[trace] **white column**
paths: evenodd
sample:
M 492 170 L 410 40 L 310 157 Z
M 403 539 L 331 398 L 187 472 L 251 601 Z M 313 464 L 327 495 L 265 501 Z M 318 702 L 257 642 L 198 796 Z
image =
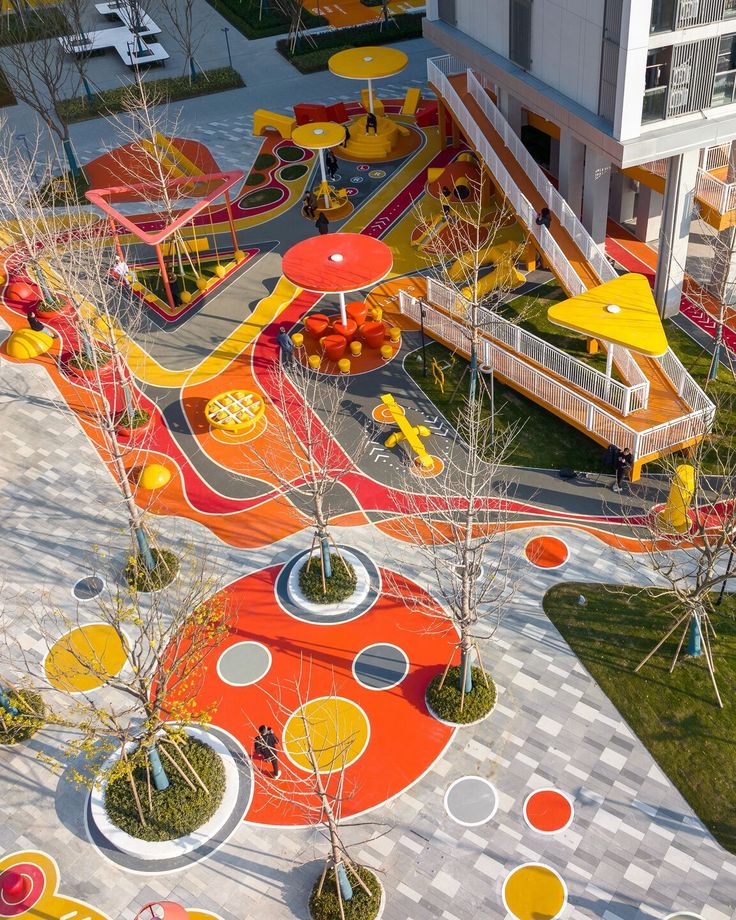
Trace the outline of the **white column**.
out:
M 611 195 L 609 205 L 609 213 L 612 219 L 620 223 L 625 223 L 633 218 L 636 195 L 634 184 L 631 179 L 619 170 L 614 168 L 611 174 Z
M 693 205 L 699 155 L 699 150 L 692 150 L 669 158 L 669 162 L 655 283 L 655 297 L 661 316 L 672 316 L 679 312 Z
M 370 113 L 374 113 L 374 106 L 372 86 L 372 80 L 368 79 L 369 107 Z
M 608 213 L 610 184 L 611 164 L 610 159 L 595 149 L 587 147 L 585 158 L 582 222 L 596 243 L 601 244 L 605 242 Z
M 339 304 L 341 317 L 341 321 L 344 327 L 347 323 L 346 304 L 345 299 L 345 295 L 343 292 L 339 292 Z
M 661 227 L 663 196 L 640 182 L 636 211 L 636 226 L 635 235 L 643 242 L 658 240 Z
M 567 130 L 562 129 L 560 139 L 559 162 L 559 190 L 575 214 L 580 216 L 582 205 L 585 146 Z
M 319 159 L 323 188 L 327 189 L 327 182 L 324 158 L 324 151 L 321 147 L 319 150 Z M 329 198 L 329 194 L 325 190 L 324 196 L 325 208 L 329 209 L 330 205 Z

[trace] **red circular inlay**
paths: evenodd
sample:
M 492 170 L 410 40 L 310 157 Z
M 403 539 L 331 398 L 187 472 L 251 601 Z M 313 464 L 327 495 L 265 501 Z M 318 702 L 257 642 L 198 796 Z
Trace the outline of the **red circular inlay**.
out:
M 549 536 L 540 536 L 532 539 L 525 545 L 525 553 L 528 559 L 533 565 L 543 568 L 557 568 L 567 561 L 569 554 L 566 544 L 558 538 Z
M 39 866 L 29 863 L 19 863 L 0 873 L 0 917 L 13 917 L 24 913 L 37 903 L 43 893 L 45 886 L 45 877 Z
M 573 810 L 571 803 L 562 793 L 551 789 L 545 789 L 532 793 L 527 799 L 524 805 L 524 815 L 529 825 L 534 829 L 543 833 L 554 833 L 565 829 L 572 820 Z

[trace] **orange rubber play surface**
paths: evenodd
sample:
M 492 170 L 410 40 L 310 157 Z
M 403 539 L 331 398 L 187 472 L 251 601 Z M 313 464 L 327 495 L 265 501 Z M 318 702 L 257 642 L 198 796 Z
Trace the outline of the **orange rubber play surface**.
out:
M 525 555 L 532 564 L 540 568 L 553 569 L 562 565 L 568 560 L 569 552 L 566 544 L 559 538 L 545 535 L 531 539 L 525 546 Z
M 555 833 L 566 827 L 571 822 L 573 811 L 572 806 L 567 798 L 558 791 L 551 789 L 544 789 L 534 793 L 525 801 L 524 812 L 526 819 L 532 828 L 543 833 Z
M 419 596 L 431 605 L 431 600 L 419 586 L 395 574 L 381 570 L 384 591 L 368 612 L 344 624 L 312 624 L 288 615 L 277 602 L 274 590 L 280 567 L 272 567 L 244 577 L 223 590 L 236 615 L 228 641 L 209 657 L 198 696 L 199 706 L 214 708 L 213 722 L 234 735 L 250 753 L 259 724 L 270 724 L 283 744 L 285 723 L 300 706 L 293 681 L 301 666 L 305 675 L 301 688 L 306 700 L 316 700 L 333 694 L 360 707 L 368 722 L 368 741 L 361 753 L 345 771 L 343 816 L 348 817 L 380 805 L 416 781 L 442 753 L 454 731 L 429 716 L 423 699 L 428 680 L 448 663 L 456 638 L 454 633 L 440 635 L 422 628 L 424 624 L 394 595 Z M 398 646 L 409 660 L 408 674 L 394 687 L 384 690 L 369 689 L 356 682 L 352 667 L 358 652 L 377 643 Z M 255 760 L 256 780 L 253 800 L 245 820 L 268 825 L 299 825 L 308 823 L 303 809 L 274 795 L 269 783 L 270 767 Z M 225 650 L 244 641 L 264 645 L 271 654 L 270 668 L 257 682 L 246 686 L 233 686 L 221 680 L 216 663 Z M 278 787 L 285 789 L 307 775 L 279 750 L 281 774 Z M 384 588 L 390 582 L 390 595 Z

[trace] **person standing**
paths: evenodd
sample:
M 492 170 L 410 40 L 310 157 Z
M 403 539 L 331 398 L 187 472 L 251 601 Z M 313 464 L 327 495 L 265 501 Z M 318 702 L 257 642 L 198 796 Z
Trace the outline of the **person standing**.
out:
M 351 137 L 348 125 L 345 125 L 345 136 L 341 146 L 346 147 L 348 142 L 351 138 Z
M 540 226 L 545 226 L 549 230 L 551 227 L 551 213 L 549 208 L 543 207 L 537 216 L 535 223 Z
M 376 116 L 373 112 L 369 112 L 366 117 L 366 135 L 368 135 L 372 129 L 374 135 L 378 134 L 377 131 L 378 124 Z
M 115 276 L 124 284 L 126 288 L 130 288 L 131 282 L 131 273 L 127 262 L 118 254 L 116 256 L 112 271 Z
M 271 726 L 268 726 L 263 737 L 265 742 L 266 754 L 265 758 L 272 767 L 273 771 L 273 778 L 278 780 L 280 772 L 277 749 L 280 743 Z
M 325 155 L 325 163 L 327 172 L 330 180 L 334 180 L 338 170 L 338 162 L 332 150 L 328 150 Z
M 302 214 L 308 219 L 312 220 L 315 218 L 316 210 L 316 204 L 314 196 L 311 190 L 308 190 L 304 196 L 302 204 Z
M 173 267 L 169 269 L 167 276 L 172 298 L 175 303 L 179 303 L 180 291 L 178 283 L 178 279 Z
M 316 221 L 315 225 L 320 235 L 324 235 L 329 233 L 329 221 L 324 212 L 320 212 Z
M 631 473 L 633 466 L 633 456 L 629 448 L 626 447 L 617 455 L 615 471 L 616 477 L 616 482 L 613 487 L 613 491 L 621 493 L 623 490 L 623 483 L 631 478 Z
M 290 337 L 286 332 L 284 327 L 280 326 L 277 338 L 278 345 L 279 345 L 282 362 L 286 364 L 290 364 L 293 357 L 294 345 Z

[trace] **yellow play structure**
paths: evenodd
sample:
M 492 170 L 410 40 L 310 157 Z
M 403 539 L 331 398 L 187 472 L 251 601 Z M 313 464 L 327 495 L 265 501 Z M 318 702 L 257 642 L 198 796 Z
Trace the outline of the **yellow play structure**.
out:
M 274 131 L 279 134 L 284 139 L 291 139 L 292 132 L 297 125 L 296 119 L 292 116 L 276 113 L 269 110 L 261 109 L 254 110 L 254 117 L 253 136 L 261 136 L 268 131 Z
M 658 516 L 658 523 L 664 530 L 682 534 L 689 530 L 691 523 L 688 513 L 695 491 L 695 484 L 696 480 L 694 467 L 687 464 L 681 464 L 676 467 L 673 477 L 667 501 L 665 506 Z
M 422 442 L 423 437 L 429 437 L 431 433 L 429 429 L 423 425 L 412 426 L 406 419 L 404 409 L 396 403 L 394 397 L 390 394 L 384 394 L 379 398 L 389 411 L 393 421 L 400 430 L 389 435 L 384 444 L 388 448 L 393 448 L 399 443 L 405 440 L 415 453 L 417 464 L 426 469 L 432 469 L 434 465 L 434 460 Z

